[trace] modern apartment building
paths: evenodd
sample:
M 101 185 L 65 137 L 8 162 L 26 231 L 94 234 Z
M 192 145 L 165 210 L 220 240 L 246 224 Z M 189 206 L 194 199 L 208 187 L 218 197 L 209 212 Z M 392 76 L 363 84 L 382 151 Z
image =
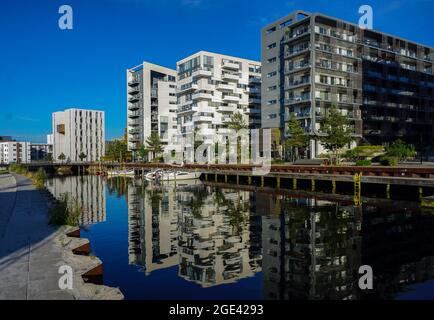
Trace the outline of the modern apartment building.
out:
M 318 139 L 321 120 L 332 104 L 336 104 L 343 114 L 347 115 L 354 127 L 354 135 L 373 144 L 387 144 L 399 138 L 418 145 L 422 143 L 432 145 L 434 140 L 434 78 L 433 73 L 434 49 L 384 33 L 372 30 L 362 30 L 355 24 L 344 21 L 317 13 L 313 14 L 301 11 L 295 12 L 262 28 L 262 111 L 261 116 L 263 128 L 280 128 L 283 136 L 288 136 L 286 124 L 292 111 L 296 114 L 302 125 L 311 137 L 309 148 L 309 156 L 313 158 L 324 151 Z
M 170 139 L 175 136 L 177 128 L 176 109 L 177 111 L 176 84 L 176 71 L 171 69 L 147 62 L 143 62 L 142 64 L 127 70 L 127 110 L 128 118 L 127 122 L 128 138 L 128 150 L 135 154 L 142 144 L 146 144 L 146 139 L 153 133 L 157 133 L 164 145 L 168 145 Z
M 53 160 L 60 162 L 66 161 L 77 162 L 83 161 L 79 158 L 82 152 L 86 157 L 82 159 L 87 162 L 98 161 L 105 153 L 105 115 L 103 111 L 79 109 L 72 108 L 64 111 L 54 112 L 52 116 L 52 125 L 53 131 L 52 135 L 53 143 Z M 63 160 L 59 159 L 61 155 L 65 156 Z
M 260 118 L 261 102 L 260 97 L 261 75 L 261 62 L 203 51 L 200 51 L 177 62 L 178 123 L 180 130 L 181 137 L 198 130 L 206 139 L 215 135 L 218 129 L 227 129 L 227 123 L 236 112 L 242 114 L 244 121 L 251 128 L 260 128 Z
M 8 141 L 2 140 L 0 143 L 0 164 L 24 163 L 29 163 L 31 160 L 31 142 L 26 142 Z
M 50 155 L 50 153 L 52 157 L 52 145 L 43 143 L 31 143 L 31 161 L 38 161 L 49 160 Z

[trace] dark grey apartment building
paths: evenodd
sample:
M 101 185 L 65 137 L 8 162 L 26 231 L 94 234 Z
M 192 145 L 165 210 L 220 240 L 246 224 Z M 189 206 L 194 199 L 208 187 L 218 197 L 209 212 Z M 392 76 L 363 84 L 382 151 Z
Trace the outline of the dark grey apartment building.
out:
M 427 152 L 434 149 L 434 77 L 433 72 L 434 48 L 419 44 L 377 31 L 360 29 L 357 25 L 321 14 L 296 11 L 262 28 L 262 104 L 261 119 L 263 128 L 281 128 L 283 138 L 288 135 L 286 124 L 292 111 L 296 114 L 302 125 L 310 135 L 309 156 L 314 157 L 324 152 L 323 148 L 318 140 L 321 119 L 332 104 L 336 104 L 343 113 L 349 117 L 353 126 L 355 139 L 373 144 L 387 144 L 400 138 Z

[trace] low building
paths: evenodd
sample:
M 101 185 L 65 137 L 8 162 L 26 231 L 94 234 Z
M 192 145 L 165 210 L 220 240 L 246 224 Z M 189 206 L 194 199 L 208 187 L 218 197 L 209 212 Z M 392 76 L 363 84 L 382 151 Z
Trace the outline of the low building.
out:
M 64 111 L 54 112 L 52 118 L 53 134 L 52 132 L 53 152 L 53 160 L 59 162 L 77 162 L 82 161 L 89 162 L 98 161 L 105 153 L 105 115 L 103 111 L 79 109 L 72 108 Z M 83 153 L 84 157 L 80 158 Z
M 28 142 L 6 141 L 0 141 L 0 164 L 24 163 L 29 163 L 31 160 L 31 144 Z

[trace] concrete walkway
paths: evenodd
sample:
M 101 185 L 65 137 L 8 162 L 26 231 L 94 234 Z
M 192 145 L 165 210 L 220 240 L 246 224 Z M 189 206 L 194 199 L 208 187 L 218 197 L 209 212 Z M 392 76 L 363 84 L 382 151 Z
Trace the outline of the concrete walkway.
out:
M 24 300 L 41 299 L 68 299 L 74 299 L 71 292 L 59 290 L 58 281 L 61 276 L 58 272 L 59 266 L 63 265 L 62 250 L 54 239 L 60 229 L 48 226 L 47 201 L 35 188 L 27 178 L 13 174 L 1 174 L 0 179 L 0 299 L 20 299 Z

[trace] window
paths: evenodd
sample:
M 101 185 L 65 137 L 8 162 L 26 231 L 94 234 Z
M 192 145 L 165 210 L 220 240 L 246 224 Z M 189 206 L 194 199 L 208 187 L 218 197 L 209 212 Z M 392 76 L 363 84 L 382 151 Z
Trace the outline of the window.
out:
M 276 62 L 277 58 L 276 60 L 276 57 L 274 57 L 269 59 L 268 58 L 267 63 L 272 63 Z
M 280 24 L 279 28 L 280 26 L 280 30 L 281 29 L 291 24 L 292 22 L 292 20 L 290 19 Z
M 276 47 L 276 43 L 273 43 L 267 46 L 268 51 L 269 50 L 272 49 Z
M 271 28 L 266 31 L 268 35 L 269 34 L 273 32 L 276 31 L 276 26 L 275 26 Z
M 277 86 L 275 85 L 273 86 L 271 86 L 267 88 L 267 91 L 273 91 L 277 89 Z
M 267 74 L 267 78 L 269 78 L 273 77 L 277 75 L 277 72 L 275 71 L 273 71 Z
M 277 118 L 277 114 L 269 114 L 267 117 L 267 119 L 273 119 Z
M 267 100 L 267 105 L 273 105 L 277 103 L 277 100 L 269 100 L 268 102 Z

